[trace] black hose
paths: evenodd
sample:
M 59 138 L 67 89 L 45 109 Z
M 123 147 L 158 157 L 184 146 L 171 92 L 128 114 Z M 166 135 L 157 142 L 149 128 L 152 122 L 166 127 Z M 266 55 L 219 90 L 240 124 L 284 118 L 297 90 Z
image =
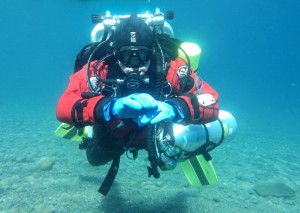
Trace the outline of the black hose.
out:
M 90 68 L 90 64 L 93 59 L 93 58 L 95 54 L 105 43 L 109 42 L 112 35 L 110 35 L 109 37 L 108 32 L 105 32 L 101 41 L 93 51 L 89 57 L 88 59 L 86 72 L 87 82 L 89 89 L 93 92 L 99 92 L 95 90 L 92 86 L 92 84 L 90 80 L 90 71 L 89 73 Z M 106 58 L 106 57 L 107 56 L 103 57 Z
M 182 47 L 174 42 L 172 39 L 167 36 L 165 38 L 171 43 L 177 47 L 183 52 L 187 60 L 187 64 L 189 71 L 190 69 L 190 59 L 188 55 Z M 182 87 L 181 88 L 179 92 L 179 95 L 180 93 L 181 95 L 184 90 L 186 86 L 188 78 L 188 76 L 186 76 Z
M 147 132 L 146 137 L 147 143 L 148 159 L 150 163 L 150 167 L 148 166 L 148 175 L 150 178 L 153 174 L 153 177 L 157 179 L 158 178 L 160 177 L 160 173 L 158 171 L 158 158 L 156 150 L 155 132 L 155 126 L 149 124 L 147 127 Z
M 157 50 L 154 55 L 155 59 L 155 65 L 156 63 L 155 71 L 154 80 L 155 78 L 154 87 L 154 92 L 153 94 L 155 99 L 161 101 L 162 97 L 162 93 L 164 78 L 164 64 L 165 66 L 163 52 L 161 47 L 157 39 L 157 37 L 155 37 L 156 44 L 158 48 L 158 52 Z
M 147 139 L 146 137 L 147 143 L 148 159 L 150 162 L 150 167 L 148 167 L 149 178 L 152 174 L 153 175 L 155 179 L 160 177 L 160 175 L 157 168 L 159 164 L 158 156 L 157 151 L 156 130 L 157 125 L 148 125 L 147 128 Z M 156 100 L 161 100 L 163 80 L 164 80 L 164 67 L 162 51 L 159 51 L 154 54 L 156 65 L 155 69 L 155 73 L 154 80 L 155 78 L 154 87 L 154 91 L 153 95 Z M 159 48 L 160 48 L 159 44 L 158 43 L 156 39 L 156 41 Z

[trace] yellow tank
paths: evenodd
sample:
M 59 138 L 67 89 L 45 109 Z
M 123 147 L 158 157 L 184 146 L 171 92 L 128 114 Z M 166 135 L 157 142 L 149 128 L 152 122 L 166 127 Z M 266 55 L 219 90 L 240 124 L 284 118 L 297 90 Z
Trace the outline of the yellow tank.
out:
M 200 57 L 201 51 L 201 50 L 200 46 L 194 43 L 190 42 L 184 42 L 181 44 L 181 48 L 185 51 L 189 58 L 191 67 L 192 67 L 195 72 L 197 71 L 199 64 Z M 179 49 L 178 53 L 180 57 L 187 61 L 187 58 L 183 51 Z

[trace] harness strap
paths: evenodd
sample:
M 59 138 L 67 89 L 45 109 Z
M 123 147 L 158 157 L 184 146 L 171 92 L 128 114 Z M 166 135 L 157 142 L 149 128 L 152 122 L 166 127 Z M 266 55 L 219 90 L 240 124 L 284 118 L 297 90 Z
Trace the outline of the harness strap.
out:
M 199 103 L 196 95 L 192 94 L 185 93 L 181 95 L 184 96 L 185 96 L 189 98 L 193 107 L 194 111 L 194 120 L 200 119 L 200 113 L 201 115 L 199 108 Z
M 105 196 L 106 196 L 110 189 L 113 183 L 118 172 L 120 161 L 120 155 L 116 155 L 113 160 L 111 164 L 110 168 L 107 174 L 98 191 L 100 193 Z
M 206 133 L 206 143 L 204 145 L 197 149 L 189 153 L 187 153 L 185 158 L 188 159 L 200 154 L 202 154 L 205 159 L 206 160 L 208 161 L 212 159 L 212 158 L 209 153 L 211 151 L 222 143 L 224 138 L 224 130 L 222 127 L 222 133 L 220 141 L 218 143 L 214 143 L 210 142 L 209 135 L 207 128 L 204 124 L 203 126 Z M 218 119 L 218 123 L 219 122 L 221 126 L 223 125 L 220 119 Z
M 125 152 L 121 151 L 123 152 L 116 152 L 116 154 L 114 156 L 109 170 L 98 191 L 100 193 L 105 196 L 106 196 L 110 189 L 113 183 L 118 172 L 120 161 L 121 155 Z M 131 135 L 122 139 L 123 141 L 128 139 L 128 137 L 132 137 L 131 138 L 129 142 L 128 147 L 125 147 L 124 150 L 126 150 L 129 148 L 130 144 L 135 136 L 136 132 L 142 130 L 140 129 L 136 130 L 136 128 L 134 131 L 129 134 Z M 132 150 L 133 155 L 133 159 L 135 159 L 137 156 L 137 151 L 135 148 L 135 152 L 133 151 Z M 119 144 L 123 144 L 121 143 L 123 142 L 119 141 Z
M 75 125 L 77 128 L 84 127 L 85 123 L 83 117 L 83 108 L 87 106 L 87 100 L 81 99 L 80 99 L 76 101 L 72 108 L 71 114 L 72 120 Z M 76 119 L 76 115 L 77 113 L 77 117 Z

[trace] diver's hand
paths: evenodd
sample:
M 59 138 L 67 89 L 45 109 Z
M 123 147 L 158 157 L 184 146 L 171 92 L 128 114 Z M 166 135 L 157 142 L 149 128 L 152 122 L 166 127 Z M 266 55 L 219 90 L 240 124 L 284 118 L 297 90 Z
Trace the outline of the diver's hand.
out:
M 158 101 L 156 101 L 156 103 L 157 107 L 155 108 L 149 109 L 138 115 L 137 119 L 134 119 L 135 122 L 140 126 L 144 126 L 149 123 L 153 124 L 157 124 L 164 121 L 173 121 L 176 115 L 173 107 L 170 105 L 166 103 Z
M 181 121 L 184 117 L 183 113 L 181 112 L 179 108 L 173 106 L 167 103 L 159 101 L 156 101 L 157 105 L 157 108 L 151 109 L 143 112 L 145 113 L 140 113 L 137 118 L 138 119 L 134 119 L 139 126 L 144 126 L 149 123 L 152 124 L 157 124 L 164 121 L 171 122 L 176 122 Z
M 152 111 L 157 109 L 158 108 L 158 104 L 156 100 L 150 95 L 145 93 L 135 93 L 137 94 L 132 94 L 128 96 L 121 98 L 117 99 L 114 103 L 112 107 L 112 112 L 114 117 L 118 119 L 121 118 L 132 118 L 137 119 L 139 116 L 144 117 L 143 115 L 146 115 L 148 111 Z
M 152 124 L 156 124 L 161 122 L 166 121 L 172 122 L 174 119 L 176 115 L 176 114 L 173 107 L 169 104 L 164 102 L 157 101 L 157 106 L 158 106 L 154 115 L 156 116 L 152 116 L 150 123 Z

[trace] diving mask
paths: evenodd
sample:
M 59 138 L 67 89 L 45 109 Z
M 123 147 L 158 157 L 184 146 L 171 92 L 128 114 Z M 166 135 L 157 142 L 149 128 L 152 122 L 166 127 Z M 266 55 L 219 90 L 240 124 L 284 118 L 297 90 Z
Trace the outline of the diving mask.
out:
M 145 66 L 150 60 L 151 57 L 153 52 L 152 50 L 146 47 L 142 46 L 126 46 L 124 47 L 123 47 L 117 52 L 116 53 L 117 58 L 124 66 L 133 68 L 137 68 Z

